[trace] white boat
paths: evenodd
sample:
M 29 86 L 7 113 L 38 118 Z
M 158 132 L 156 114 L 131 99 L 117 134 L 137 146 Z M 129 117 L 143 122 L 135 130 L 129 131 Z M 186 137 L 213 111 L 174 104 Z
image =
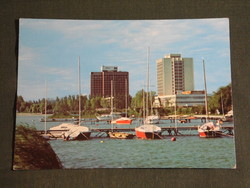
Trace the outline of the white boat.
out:
M 121 113 L 110 112 L 112 113 L 108 114 L 105 114 L 98 116 L 95 117 L 100 121 L 111 121 L 113 118 L 113 120 L 117 119 L 121 117 Z
M 151 116 L 147 116 L 145 120 L 145 123 L 148 124 L 159 124 L 160 120 L 160 117 L 156 115 L 149 115 Z

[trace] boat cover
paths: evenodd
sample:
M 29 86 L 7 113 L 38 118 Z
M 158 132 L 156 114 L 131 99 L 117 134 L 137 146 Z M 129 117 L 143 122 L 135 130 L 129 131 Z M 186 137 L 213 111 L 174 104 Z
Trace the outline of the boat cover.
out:
M 161 132 L 161 127 L 151 124 L 145 124 L 135 129 L 136 131 L 145 132 Z
M 74 138 L 78 136 L 80 134 L 84 132 L 88 132 L 91 130 L 87 127 L 83 126 L 77 126 L 70 128 L 70 130 L 66 132 L 65 131 L 65 135 L 64 133 L 65 137 L 68 137 L 69 136 Z
M 219 131 L 220 130 L 220 126 L 216 125 L 215 126 L 213 122 L 209 122 L 207 123 L 206 123 L 199 127 L 201 128 L 198 129 L 205 130 L 210 130 Z

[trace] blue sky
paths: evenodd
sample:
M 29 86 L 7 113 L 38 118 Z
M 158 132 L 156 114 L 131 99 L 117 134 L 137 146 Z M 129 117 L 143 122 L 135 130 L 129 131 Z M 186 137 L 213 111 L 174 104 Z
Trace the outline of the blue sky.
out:
M 39 19 L 20 19 L 19 46 L 18 79 L 18 95 L 22 95 L 25 100 L 35 100 L 44 98 L 45 94 L 45 80 L 47 80 L 47 94 L 49 98 L 61 97 L 78 94 L 78 58 L 80 55 L 81 63 L 81 70 L 82 94 L 90 95 L 90 72 L 99 72 L 102 65 L 111 66 L 118 66 L 120 71 L 128 71 L 130 78 L 130 93 L 133 97 L 136 92 L 142 88 L 146 81 L 147 57 L 147 48 L 150 47 L 150 80 L 151 90 L 157 91 L 156 70 L 156 60 L 162 58 L 166 55 L 172 53 L 179 53 L 184 57 L 192 57 L 194 61 L 194 66 L 195 90 L 204 90 L 202 62 L 203 57 L 206 64 L 207 86 L 209 94 L 221 87 L 231 83 L 230 49 L 229 30 L 229 21 L 226 17 L 218 19 L 197 19 L 175 20 L 93 20 L 71 20 Z

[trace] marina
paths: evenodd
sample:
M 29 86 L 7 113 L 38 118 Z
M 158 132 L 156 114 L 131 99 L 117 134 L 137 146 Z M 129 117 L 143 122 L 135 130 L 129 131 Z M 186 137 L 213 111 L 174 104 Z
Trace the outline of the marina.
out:
M 166 133 L 163 135 L 168 136 L 192 136 L 199 135 L 193 131 L 197 131 L 198 126 L 178 126 L 178 128 L 173 127 L 169 126 L 171 127 L 161 127 L 162 133 Z M 133 132 L 136 130 L 133 128 L 112 128 L 114 129 L 108 128 L 94 128 L 90 130 L 92 133 L 96 133 L 96 135 L 92 137 L 94 138 L 109 137 L 108 134 L 108 133 L 112 131 L 123 132 Z M 223 133 L 220 134 L 224 136 L 232 136 L 234 135 L 233 131 L 234 127 L 232 126 L 224 126 L 222 127 Z M 57 133 L 61 131 L 62 130 L 47 130 L 47 133 L 53 138 L 61 138 L 61 136 L 57 136 L 52 133 Z M 43 130 L 38 130 L 37 132 L 40 134 L 44 134 L 45 131 Z M 181 132 L 184 131 L 183 133 Z
M 169 119 L 161 119 L 158 125 L 163 129 L 162 139 L 148 140 L 134 138 L 130 139 L 112 139 L 108 137 L 108 132 L 112 130 L 111 124 L 106 121 L 98 121 L 94 118 L 85 118 L 82 124 L 89 127 L 91 131 L 90 139 L 83 141 L 65 141 L 61 138 L 53 138 L 48 141 L 66 169 L 95 168 L 233 168 L 235 165 L 234 128 L 233 122 L 225 122 L 222 126 L 225 135 L 219 138 L 211 138 L 207 139 L 199 138 L 197 130 L 197 126 L 202 124 L 201 119 L 192 119 L 191 122 L 183 123 L 178 122 L 177 127 L 179 133 L 175 136 L 175 123 Z M 44 133 L 44 122 L 39 122 L 43 115 L 21 116 L 17 116 L 17 120 L 16 125 L 21 124 L 36 128 L 39 133 Z M 138 127 L 141 123 L 142 118 L 136 118 L 131 125 L 114 125 L 113 131 L 125 132 L 134 134 L 135 127 Z M 62 122 L 47 122 L 48 133 L 50 128 L 58 126 Z M 229 134 L 228 130 L 231 130 L 233 134 Z M 172 139 L 173 137 L 177 140 L 173 142 Z M 168 133 L 170 129 L 172 136 Z M 216 163 L 212 162 L 216 158 Z M 67 120 L 63 123 L 69 123 Z

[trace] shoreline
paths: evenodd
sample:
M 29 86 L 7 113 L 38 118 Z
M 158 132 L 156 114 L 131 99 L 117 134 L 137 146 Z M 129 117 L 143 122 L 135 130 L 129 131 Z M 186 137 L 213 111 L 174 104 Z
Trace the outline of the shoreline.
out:
M 16 116 L 45 116 L 45 114 L 39 113 L 18 113 L 17 111 Z M 193 115 L 177 115 L 178 118 L 185 118 L 185 116 L 193 116 L 197 118 L 205 117 L 207 115 L 195 115 L 191 114 Z M 161 119 L 166 119 L 173 118 L 176 116 L 174 115 L 169 115 L 167 116 L 162 116 Z M 224 116 L 220 115 L 209 115 L 209 118 L 221 118 Z M 52 116 L 54 114 L 47 114 L 47 118 L 51 118 L 48 116 Z M 66 118 L 66 117 L 57 117 L 60 118 Z M 92 118 L 90 117 L 84 117 L 87 118 Z M 68 118 L 70 117 L 67 117 L 67 119 Z
M 25 113 L 21 112 L 23 113 L 18 113 L 17 111 L 16 116 L 44 116 L 44 114 L 40 113 Z M 53 114 L 47 114 L 47 116 L 48 116 Z

